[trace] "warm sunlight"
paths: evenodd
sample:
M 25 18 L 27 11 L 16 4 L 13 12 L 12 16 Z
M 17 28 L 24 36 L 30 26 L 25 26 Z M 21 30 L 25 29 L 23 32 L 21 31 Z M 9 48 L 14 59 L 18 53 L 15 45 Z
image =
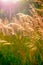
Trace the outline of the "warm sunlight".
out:
M 7 2 L 14 3 L 18 2 L 20 0 L 2 0 L 2 2 L 7 3 Z
M 21 0 L 9 0 L 14 3 L 15 3 Z
M 0 65 L 43 65 L 43 0 L 0 0 Z
M 4 2 L 5 3 L 10 1 L 8 0 L 2 0 L 2 2 Z

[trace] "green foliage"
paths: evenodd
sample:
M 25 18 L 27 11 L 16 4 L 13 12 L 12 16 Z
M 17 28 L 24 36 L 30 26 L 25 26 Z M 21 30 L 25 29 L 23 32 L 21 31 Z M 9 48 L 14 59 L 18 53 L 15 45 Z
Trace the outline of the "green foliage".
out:
M 43 59 L 43 55 L 42 57 L 43 53 L 43 47 L 42 49 L 43 45 L 43 40 L 42 40 L 36 36 L 38 36 L 36 33 L 33 38 L 31 37 L 23 36 L 22 35 L 20 39 L 20 37 L 17 33 L 17 36 L 11 36 L 13 35 L 9 36 L 3 36 L 1 33 L 0 38 L 1 39 L 5 41 L 7 42 L 1 42 L 0 40 L 0 65 L 42 65 Z M 9 43 L 11 44 L 6 44 Z

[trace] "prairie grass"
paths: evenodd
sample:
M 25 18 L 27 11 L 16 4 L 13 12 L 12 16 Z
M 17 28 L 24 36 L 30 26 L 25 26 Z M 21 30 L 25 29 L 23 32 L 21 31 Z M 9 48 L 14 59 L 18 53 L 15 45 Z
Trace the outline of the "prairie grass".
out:
M 3 42 L 0 41 L 0 65 L 43 65 L 43 40 L 41 40 L 41 38 L 39 38 L 37 34 L 33 35 L 35 37 L 21 36 L 21 39 L 20 36 L 17 34 L 17 36 L 11 35 L 10 36 L 3 36 L 2 34 L 0 34 L 0 40 L 2 40 Z M 3 41 L 3 40 L 5 40 Z M 5 42 L 4 42 L 5 41 Z

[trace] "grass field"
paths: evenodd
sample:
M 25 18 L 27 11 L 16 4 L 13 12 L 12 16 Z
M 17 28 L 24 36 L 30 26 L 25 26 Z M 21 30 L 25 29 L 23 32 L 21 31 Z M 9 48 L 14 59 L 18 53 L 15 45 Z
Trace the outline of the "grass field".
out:
M 34 35 L 34 37 L 22 36 L 20 37 L 19 35 L 15 36 L 11 35 L 12 36 L 3 36 L 1 33 L 0 35 L 0 65 L 43 65 L 43 40 L 40 40 L 42 39 L 37 36 L 39 35 Z

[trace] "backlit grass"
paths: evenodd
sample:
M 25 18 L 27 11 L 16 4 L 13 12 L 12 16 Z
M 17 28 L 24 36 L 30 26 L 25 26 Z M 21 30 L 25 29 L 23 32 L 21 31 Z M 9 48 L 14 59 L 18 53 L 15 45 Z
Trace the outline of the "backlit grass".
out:
M 2 40 L 3 42 L 0 41 L 0 65 L 43 65 L 43 40 L 41 40 L 41 38 L 37 37 L 37 34 L 36 35 L 33 35 L 33 37 L 23 36 L 20 37 L 18 34 L 17 36 L 13 36 L 12 34 L 11 36 L 3 36 L 2 34 L 0 35 L 0 40 Z M 5 40 L 3 41 L 3 40 Z M 5 41 L 5 42 L 4 42 Z

